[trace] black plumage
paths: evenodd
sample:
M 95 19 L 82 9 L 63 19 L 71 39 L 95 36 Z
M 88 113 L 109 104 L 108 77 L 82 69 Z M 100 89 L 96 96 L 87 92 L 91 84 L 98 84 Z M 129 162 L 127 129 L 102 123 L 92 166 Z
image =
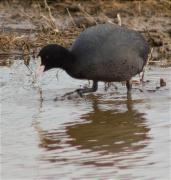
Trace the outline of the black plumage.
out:
M 148 44 L 144 38 L 141 34 L 133 30 L 128 29 L 117 25 L 109 24 L 100 24 L 95 26 L 88 28 L 80 34 L 80 35 L 73 44 L 70 49 L 66 49 L 58 45 L 53 44 L 45 46 L 40 52 L 39 54 L 41 57 L 42 65 L 45 65 L 45 70 L 57 67 L 64 69 L 69 75 L 75 78 L 93 80 L 95 88 L 92 88 L 81 92 L 86 92 L 95 91 L 97 88 L 97 82 L 100 81 L 112 82 L 115 81 L 128 81 L 127 87 L 129 91 L 129 80 L 134 76 L 142 71 L 145 64 L 148 58 L 149 48 Z

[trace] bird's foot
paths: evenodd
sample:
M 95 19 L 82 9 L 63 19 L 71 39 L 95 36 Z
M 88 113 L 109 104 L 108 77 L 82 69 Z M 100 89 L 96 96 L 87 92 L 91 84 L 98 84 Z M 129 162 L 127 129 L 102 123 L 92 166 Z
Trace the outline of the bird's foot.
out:
M 66 93 L 62 96 L 63 98 L 67 97 L 71 97 L 70 96 L 75 94 L 75 93 L 79 94 L 78 93 L 77 90 L 73 91 Z
M 80 95 L 78 96 L 83 97 L 83 94 L 88 93 L 95 92 L 96 90 L 94 87 L 90 88 L 84 87 L 86 88 L 81 89 L 77 89 L 76 92 Z
M 72 94 L 76 93 L 80 96 L 78 97 L 83 97 L 83 94 L 87 93 L 94 92 L 97 90 L 98 86 L 98 82 L 97 81 L 93 81 L 93 86 L 90 88 L 86 87 L 81 89 L 77 89 L 74 91 L 67 93 L 62 96 L 62 99 L 67 98 L 65 97 L 70 98 L 72 97 L 69 95 L 74 95 Z M 54 99 L 56 100 L 59 98 Z
M 77 92 L 76 90 L 71 92 L 66 93 L 60 97 L 56 97 L 54 100 L 54 101 L 61 100 L 70 99 L 75 98 L 74 93 L 78 98 L 78 94 L 80 96 Z

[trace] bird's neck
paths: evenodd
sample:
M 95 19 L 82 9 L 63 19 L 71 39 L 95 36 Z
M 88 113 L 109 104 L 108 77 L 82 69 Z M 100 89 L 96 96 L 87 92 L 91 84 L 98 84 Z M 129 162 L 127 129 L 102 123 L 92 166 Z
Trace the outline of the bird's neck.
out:
M 66 72 L 70 72 L 74 67 L 76 61 L 76 57 L 72 54 L 72 52 L 67 49 L 66 48 L 64 53 L 62 53 L 60 68 L 66 71 Z

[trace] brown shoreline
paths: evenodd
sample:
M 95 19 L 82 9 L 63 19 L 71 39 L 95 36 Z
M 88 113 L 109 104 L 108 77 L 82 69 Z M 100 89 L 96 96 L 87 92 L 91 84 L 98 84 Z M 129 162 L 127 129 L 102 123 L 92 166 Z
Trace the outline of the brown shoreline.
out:
M 66 47 L 70 46 L 74 40 L 84 28 L 91 26 L 95 24 L 108 22 L 113 23 L 118 23 L 118 14 L 122 24 L 130 28 L 137 30 L 145 36 L 153 49 L 151 64 L 160 64 L 166 66 L 171 65 L 171 25 L 170 21 L 171 17 L 170 11 L 171 7 L 171 3 L 167 0 L 159 1 L 155 0 L 139 1 L 103 1 L 101 0 L 97 2 L 92 0 L 84 1 L 78 1 L 66 0 L 64 1 L 54 1 L 45 5 L 41 0 L 41 4 L 37 1 L 22 2 L 16 1 L 6 1 L 0 2 L 0 65 L 3 65 L 6 60 L 18 58 L 20 56 L 24 59 L 30 54 L 35 56 L 41 47 L 49 43 L 57 43 Z

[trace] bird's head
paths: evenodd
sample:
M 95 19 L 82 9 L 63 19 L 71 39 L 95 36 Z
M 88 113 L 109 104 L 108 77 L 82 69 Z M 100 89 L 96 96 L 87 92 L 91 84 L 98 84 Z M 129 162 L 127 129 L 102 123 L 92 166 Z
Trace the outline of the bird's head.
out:
M 55 44 L 49 44 L 41 49 L 38 55 L 39 58 L 40 56 L 41 62 L 41 63 L 39 67 L 38 67 L 36 71 L 36 75 L 39 76 L 45 71 L 49 70 L 53 68 L 63 68 L 64 62 L 65 64 L 65 59 L 67 58 L 68 54 L 69 51 L 63 47 L 59 45 Z

